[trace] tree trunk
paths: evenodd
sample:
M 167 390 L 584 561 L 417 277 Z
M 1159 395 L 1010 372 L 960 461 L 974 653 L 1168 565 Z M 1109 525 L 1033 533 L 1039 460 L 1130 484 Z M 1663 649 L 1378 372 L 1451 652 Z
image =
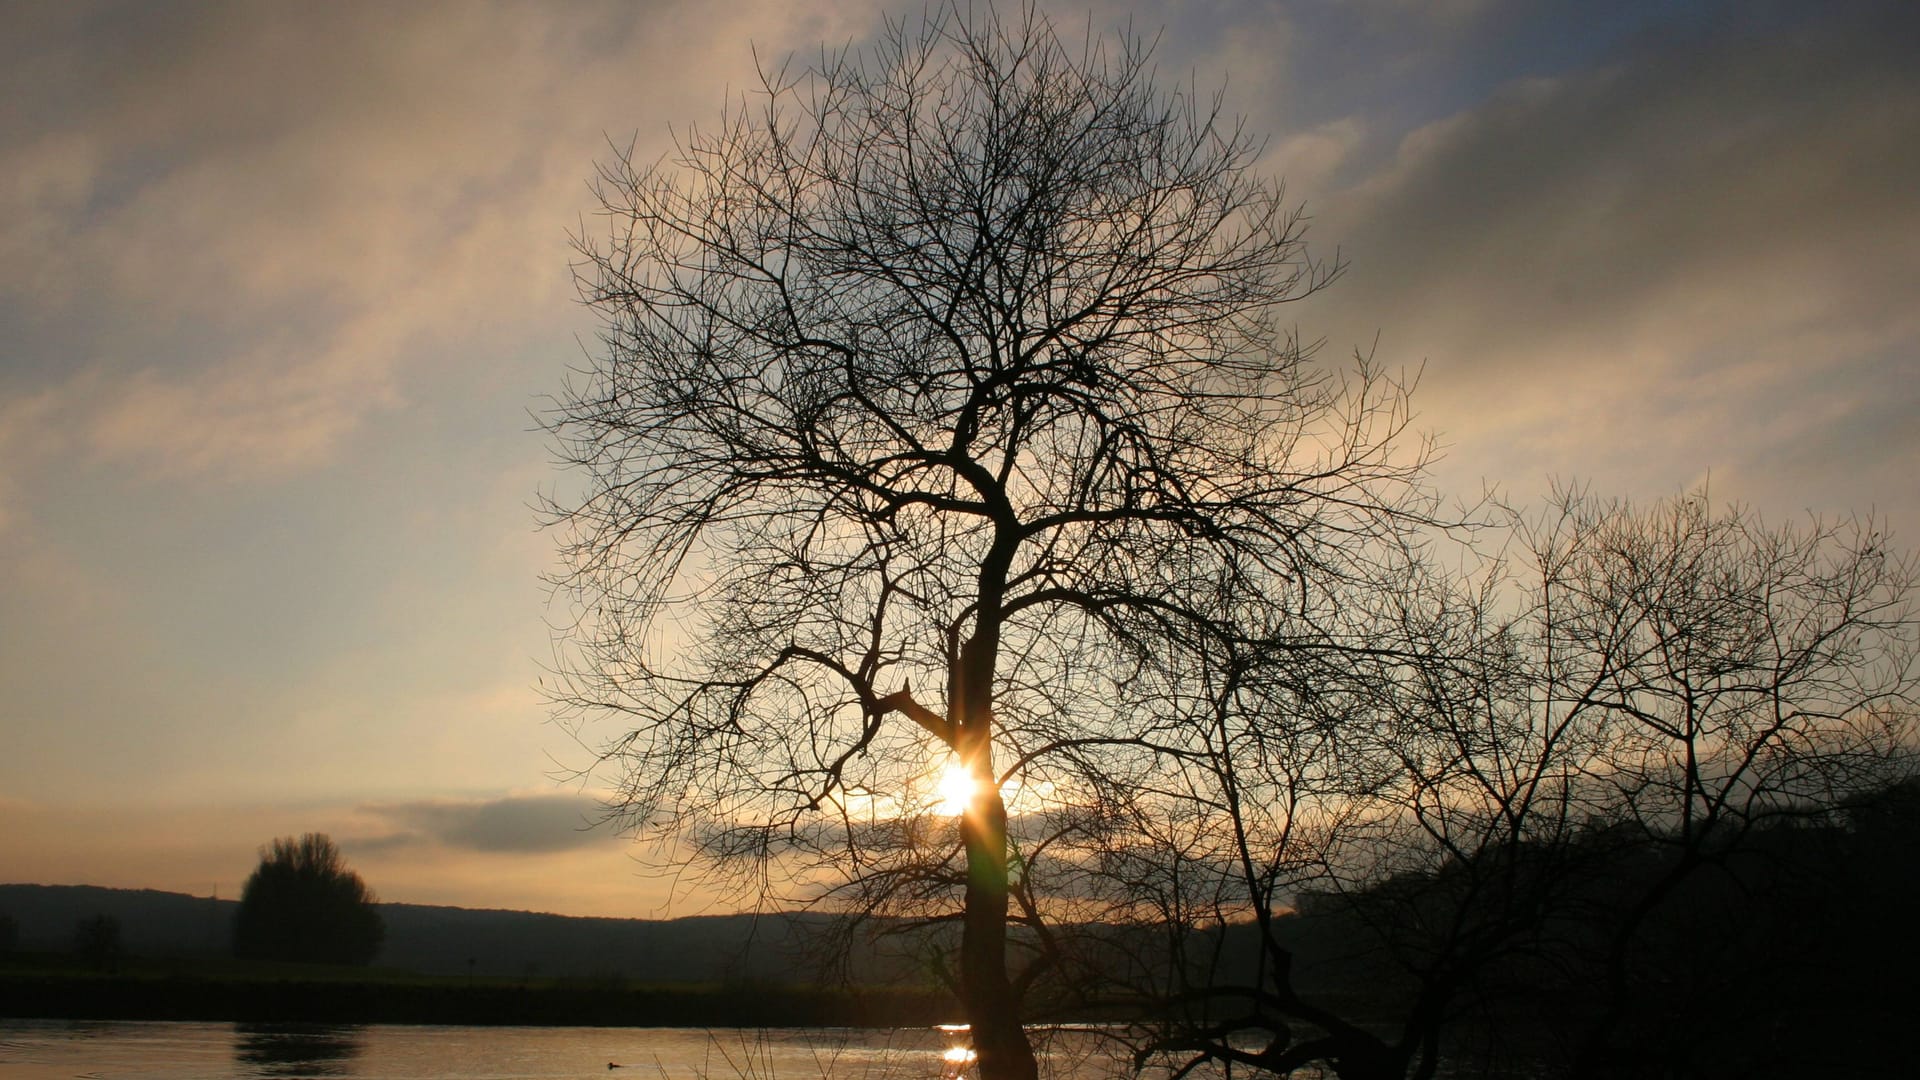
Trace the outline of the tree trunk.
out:
M 1000 605 L 1016 541 L 1017 530 L 1005 528 L 981 563 L 977 623 L 950 676 L 950 718 L 954 725 L 953 748 L 973 778 L 973 795 L 960 823 L 968 867 L 960 961 L 961 991 L 981 1080 L 1037 1080 L 1037 1063 L 1021 1022 L 1020 1010 L 1007 969 L 1007 922 L 1009 899 L 1007 814 L 993 762 L 994 713 L 992 698 L 1000 635 Z
M 967 856 L 969 876 L 966 891 L 960 963 L 962 994 L 981 1080 L 1036 1080 L 1038 1065 L 1021 1023 L 1006 965 L 1007 917 L 1009 908 L 1006 809 L 988 766 L 984 779 L 975 759 L 976 794 L 961 826 Z

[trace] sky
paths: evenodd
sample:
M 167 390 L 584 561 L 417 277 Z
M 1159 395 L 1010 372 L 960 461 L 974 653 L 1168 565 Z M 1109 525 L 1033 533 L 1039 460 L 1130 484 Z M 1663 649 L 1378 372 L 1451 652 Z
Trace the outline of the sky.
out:
M 536 417 L 569 368 L 588 359 L 594 323 L 573 295 L 568 232 L 599 229 L 585 180 L 616 144 L 650 160 L 753 83 L 755 62 L 870 40 L 887 14 L 918 13 L 921 4 L 784 0 L 536 4 L 0 3 L 0 881 L 147 887 L 233 897 L 272 837 L 324 830 L 384 900 L 641 917 L 703 913 L 724 902 L 666 880 L 598 817 L 581 747 L 549 720 L 538 679 L 551 654 L 542 574 L 557 563 L 532 505 L 559 477 Z M 1871 513 L 1908 549 L 1920 544 L 1920 8 L 1907 3 L 1516 2 L 1512 0 L 1101 3 L 1044 5 L 1067 34 L 1125 26 L 1155 36 L 1161 77 L 1215 87 L 1268 145 L 1261 162 L 1312 214 L 1311 243 L 1349 267 L 1334 287 L 1289 312 L 1302 335 L 1420 374 L 1416 424 L 1447 448 L 1433 476 L 1442 491 L 1535 502 L 1557 481 L 1647 502 L 1701 486 L 1775 520 Z

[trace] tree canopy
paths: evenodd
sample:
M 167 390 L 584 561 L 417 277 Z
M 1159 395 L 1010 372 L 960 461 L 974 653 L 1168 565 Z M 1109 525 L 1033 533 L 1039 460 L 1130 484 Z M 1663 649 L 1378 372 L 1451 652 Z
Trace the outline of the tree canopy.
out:
M 336 845 L 326 834 L 310 833 L 297 837 L 277 838 L 261 850 L 259 864 L 244 885 L 234 925 L 234 948 L 236 956 L 265 960 L 364 965 L 374 959 L 385 936 L 384 922 L 376 906 L 377 899 L 357 873 L 349 869 Z
M 1502 536 L 1535 565 L 1465 549 L 1492 512 L 1448 525 L 1425 481 L 1428 445 L 1408 435 L 1407 385 L 1364 356 L 1329 364 L 1289 331 L 1280 313 L 1338 275 L 1307 250 L 1303 214 L 1256 167 L 1260 149 L 1209 97 L 1158 83 L 1139 40 L 1062 39 L 1041 15 L 951 5 L 888 27 L 876 45 L 765 72 L 762 86 L 654 164 L 618 152 L 598 172 L 599 220 L 576 238 L 581 296 L 603 321 L 598 345 L 547 417 L 568 481 L 546 507 L 561 537 L 554 700 L 615 792 L 613 810 L 668 857 L 770 898 L 959 923 L 953 982 L 971 1022 L 983 1080 L 1032 1078 L 1022 1002 L 1037 994 L 1154 1017 L 1139 1045 L 1186 1068 L 1226 1061 L 1280 1072 L 1315 1064 L 1349 1077 L 1431 1075 L 1461 990 L 1561 916 L 1564 876 L 1516 877 L 1541 851 L 1624 828 L 1677 841 L 1684 878 L 1728 831 L 1880 781 L 1910 739 L 1913 568 L 1868 531 L 1776 531 L 1685 499 L 1643 513 L 1566 493 L 1547 517 L 1519 516 Z M 1289 905 L 1357 895 L 1415 896 L 1399 910 L 1453 927 L 1402 956 L 1416 973 L 1402 1030 L 1388 1034 L 1301 989 L 1280 923 Z M 1216 979 L 1230 930 L 1254 927 L 1245 980 Z M 1625 926 L 1599 969 L 1613 1001 L 1629 995 Z M 949 763 L 972 781 L 963 813 L 941 814 L 938 778 Z M 1656 909 L 1677 887 L 1658 875 L 1632 903 Z M 1115 929 L 1105 941 L 1069 941 L 1075 929 Z M 1592 1044 L 1619 1042 L 1603 1013 Z
M 1767 995 L 1725 986 L 1725 974 L 1796 963 L 1783 909 L 1741 894 L 1791 886 L 1805 905 L 1844 909 L 1857 901 L 1795 877 L 1846 881 L 1816 849 L 1869 848 L 1848 834 L 1912 783 L 1920 744 L 1920 629 L 1913 600 L 1920 562 L 1894 548 L 1870 520 L 1770 525 L 1751 509 L 1713 507 L 1704 491 L 1641 506 L 1565 489 L 1544 509 L 1512 517 L 1498 550 L 1408 560 L 1398 587 L 1350 595 L 1350 614 L 1371 626 L 1370 645 L 1301 673 L 1297 657 L 1266 651 L 1194 685 L 1216 716 L 1205 752 L 1166 760 L 1160 782 L 1113 794 L 1114 826 L 1077 891 L 1141 930 L 1125 952 L 1093 952 L 1079 973 L 1093 1000 L 1130 999 L 1143 1022 L 1139 1046 L 1189 1067 L 1219 1061 L 1280 1073 L 1320 1064 L 1347 1079 L 1427 1077 L 1486 1053 L 1489 1066 L 1607 1076 L 1659 1066 L 1713 1043 L 1714 1025 L 1687 1021 Z M 1754 1056 L 1723 1051 L 1707 1075 L 1732 1075 Z M 1806 1006 L 1772 982 L 1771 1010 Z
M 1322 584 L 1368 578 L 1373 539 L 1426 512 L 1419 445 L 1395 446 L 1407 419 L 1401 386 L 1370 364 L 1325 368 L 1279 322 L 1277 307 L 1326 285 L 1336 271 L 1307 252 L 1302 214 L 1254 168 L 1259 149 L 1207 98 L 1156 84 L 1140 41 L 1063 41 L 1038 13 L 949 8 L 892 27 L 870 51 L 830 53 L 802 72 L 769 71 L 760 92 L 655 166 L 617 155 L 599 174 L 605 233 L 579 237 L 581 293 L 604 320 L 600 352 L 557 404 L 549 427 L 580 488 L 550 508 L 564 527 L 560 712 L 579 723 L 616 716 L 628 730 L 600 746 L 630 822 L 800 895 L 929 912 L 957 903 L 965 929 L 958 974 L 987 1077 L 1031 1074 L 1005 958 L 1007 913 L 1038 917 L 1045 845 L 1009 848 L 1008 792 L 1020 816 L 1078 813 L 1132 768 L 1187 745 L 1194 717 L 1160 707 L 1183 674 L 1261 639 L 1307 651 L 1342 641 Z M 949 756 L 973 776 L 977 793 L 955 829 L 931 829 L 919 799 Z

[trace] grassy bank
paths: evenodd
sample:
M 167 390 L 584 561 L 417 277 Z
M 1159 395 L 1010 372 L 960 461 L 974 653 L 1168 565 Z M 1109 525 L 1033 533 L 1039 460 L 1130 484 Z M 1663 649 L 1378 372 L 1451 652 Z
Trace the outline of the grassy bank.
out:
M 620 979 L 500 979 L 423 976 L 401 971 L 309 965 L 246 965 L 224 960 L 127 963 L 114 972 L 88 971 L 63 962 L 27 960 L 0 965 L 0 1015 L 16 1017 L 287 1022 L 742 1027 L 829 1026 L 916 1026 L 950 1020 L 956 1011 L 947 995 L 927 992 L 737 984 L 707 985 L 631 985 Z

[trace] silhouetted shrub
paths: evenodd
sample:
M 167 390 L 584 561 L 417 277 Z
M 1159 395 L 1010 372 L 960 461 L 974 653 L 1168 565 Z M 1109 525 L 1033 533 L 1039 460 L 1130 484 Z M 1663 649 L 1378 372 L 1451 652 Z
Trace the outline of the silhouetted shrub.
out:
M 375 906 L 376 900 L 359 875 L 347 868 L 338 849 L 326 834 L 310 833 L 301 837 L 277 839 L 261 852 L 261 864 L 246 881 L 234 927 L 234 954 L 253 959 L 364 965 L 372 960 L 384 939 L 384 923 Z

